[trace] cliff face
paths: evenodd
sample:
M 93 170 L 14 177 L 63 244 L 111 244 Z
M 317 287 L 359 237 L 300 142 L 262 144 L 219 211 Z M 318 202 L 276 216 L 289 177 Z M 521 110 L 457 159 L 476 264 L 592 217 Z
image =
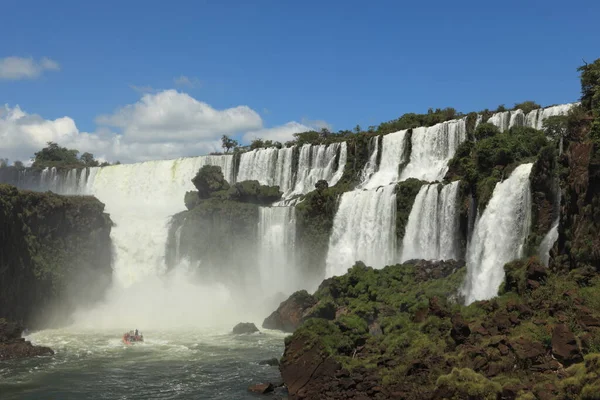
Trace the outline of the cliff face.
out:
M 66 323 L 69 314 L 76 306 L 87 304 L 100 299 L 111 280 L 112 270 L 111 266 L 112 256 L 110 233 L 112 224 L 103 204 L 93 197 L 73 197 L 61 196 L 51 193 L 40 193 L 18 190 L 10 185 L 0 185 L 0 273 L 0 316 L 23 323 L 30 328 Z

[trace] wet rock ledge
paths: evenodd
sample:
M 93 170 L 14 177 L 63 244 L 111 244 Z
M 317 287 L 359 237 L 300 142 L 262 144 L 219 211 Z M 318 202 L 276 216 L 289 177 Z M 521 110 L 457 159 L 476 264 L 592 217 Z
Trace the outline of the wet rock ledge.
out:
M 4 319 L 0 319 L 0 361 L 4 360 L 40 356 L 49 356 L 54 354 L 53 350 L 47 347 L 32 345 L 30 341 L 26 341 L 21 335 L 23 328 L 20 324 L 8 321 Z

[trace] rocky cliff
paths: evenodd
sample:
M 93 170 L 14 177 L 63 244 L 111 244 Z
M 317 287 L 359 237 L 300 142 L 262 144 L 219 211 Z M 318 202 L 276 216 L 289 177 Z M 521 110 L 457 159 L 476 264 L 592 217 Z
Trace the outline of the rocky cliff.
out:
M 69 314 L 76 306 L 88 304 L 101 298 L 111 279 L 112 272 L 111 265 L 112 254 L 110 234 L 112 224 L 108 215 L 104 211 L 104 205 L 95 198 L 86 196 L 76 197 L 61 196 L 51 193 L 39 193 L 19 190 L 10 185 L 0 185 L 0 293 L 0 316 L 23 323 L 29 328 L 60 324 L 67 322 Z

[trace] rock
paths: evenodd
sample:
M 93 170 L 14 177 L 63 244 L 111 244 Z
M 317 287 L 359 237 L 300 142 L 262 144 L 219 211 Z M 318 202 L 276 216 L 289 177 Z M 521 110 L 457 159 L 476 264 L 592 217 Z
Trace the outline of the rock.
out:
M 248 390 L 254 393 L 263 394 L 269 393 L 273 391 L 275 389 L 274 388 L 273 384 L 269 383 L 264 383 L 266 384 L 256 384 L 249 387 Z
M 374 322 L 369 325 L 369 331 L 370 335 L 375 336 L 379 336 L 383 335 L 383 332 L 381 327 L 379 323 L 378 322 Z
M 468 325 L 464 320 L 460 314 L 456 314 L 451 317 L 452 327 L 450 335 L 456 344 L 462 344 L 466 342 L 471 333 L 471 331 Z
M 575 336 L 567 326 L 563 324 L 559 324 L 554 327 L 551 343 L 552 343 L 552 353 L 556 359 L 566 366 L 582 361 L 582 356 L 579 350 Z
M 258 328 L 256 327 L 254 323 L 238 323 L 233 329 L 233 333 L 236 334 L 245 334 L 259 332 Z
M 277 310 L 264 320 L 262 327 L 266 329 L 271 329 L 280 330 L 286 332 L 292 332 L 301 324 L 305 312 L 316 304 L 317 300 L 304 289 L 293 294 L 286 300 L 280 304 Z
M 260 365 L 279 366 L 279 360 L 276 358 L 270 358 L 272 359 L 263 360 L 258 362 L 259 366 Z
M 440 318 L 445 318 L 449 316 L 449 313 L 441 303 L 438 297 L 432 297 L 429 301 L 429 313 Z
M 0 319 L 0 360 L 41 356 L 47 356 L 55 354 L 50 348 L 41 346 L 35 346 L 21 337 L 22 327 L 20 324 L 8 321 L 4 319 Z
M 524 338 L 520 338 L 515 341 L 510 343 L 510 345 L 514 352 L 517 359 L 521 361 L 526 361 L 531 363 L 535 363 L 539 361 L 546 354 L 546 350 L 542 344 L 538 342 L 533 342 Z
M 302 322 L 307 319 L 312 318 L 321 318 L 329 320 L 334 320 L 336 317 L 336 307 L 334 303 L 328 300 L 326 301 L 320 301 L 316 304 L 304 312 L 302 316 Z

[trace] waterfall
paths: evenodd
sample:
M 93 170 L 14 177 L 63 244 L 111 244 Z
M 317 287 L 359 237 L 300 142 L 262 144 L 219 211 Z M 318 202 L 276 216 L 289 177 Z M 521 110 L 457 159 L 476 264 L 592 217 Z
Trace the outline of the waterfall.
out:
M 415 178 L 431 182 L 442 180 L 448 169 L 448 162 L 454 155 L 456 150 L 460 144 L 466 140 L 466 118 L 458 120 L 453 120 L 437 124 L 430 127 L 421 127 L 413 129 L 411 140 L 412 142 L 410 161 L 401 173 L 401 180 L 405 180 L 409 178 Z
M 255 180 L 264 185 L 272 186 L 277 185 L 284 194 L 284 199 L 312 191 L 316 182 L 322 179 L 327 180 L 330 186 L 335 185 L 342 176 L 347 157 L 347 146 L 345 142 L 326 145 L 317 145 L 305 144 L 299 150 L 299 156 L 296 174 L 293 170 L 294 168 L 293 162 L 295 147 L 278 149 L 274 148 L 258 149 L 241 154 L 240 163 L 236 181 Z M 339 158 L 336 169 L 336 159 L 339 154 Z
M 106 209 L 115 223 L 111 235 L 115 251 L 114 266 L 114 279 L 120 286 L 128 286 L 146 277 L 160 275 L 166 271 L 165 254 L 170 216 L 185 209 L 183 200 L 185 192 L 194 189 L 191 180 L 203 165 L 216 165 L 221 167 L 226 177 L 231 177 L 233 166 L 233 155 L 207 156 L 158 161 L 90 168 L 86 186 L 86 193 L 94 195 L 106 205 Z
M 259 226 L 258 231 L 260 247 L 260 275 L 263 291 L 268 295 L 273 295 L 278 292 L 290 293 L 301 288 L 301 277 L 296 273 L 294 256 L 295 236 L 295 207 L 260 207 L 259 212 Z
M 395 185 L 390 185 L 374 190 L 359 190 L 343 193 L 339 208 L 334 218 L 333 229 L 330 237 L 326 271 L 327 277 L 344 274 L 348 268 L 352 266 L 356 260 L 360 260 L 373 267 L 382 267 L 396 261 L 396 236 L 395 232 L 396 204 Z
M 499 128 L 500 132 L 503 132 L 515 126 L 525 126 L 541 130 L 543 129 L 543 121 L 551 116 L 566 115 L 573 106 L 578 103 L 569 103 L 565 104 L 548 107 L 536 109 L 531 111 L 525 115 L 520 109 L 495 113 L 486 121 L 493 124 Z
M 491 200 L 477 222 L 470 243 L 467 256 L 467 266 L 468 270 L 463 292 L 466 298 L 466 303 L 470 304 L 474 301 L 488 299 L 497 295 L 498 289 L 504 278 L 504 264 L 520 257 L 522 253 L 525 239 L 529 233 L 531 216 L 531 199 L 529 177 L 533 163 L 519 165 L 506 180 L 497 184 L 494 190 Z
M 286 197 L 307 193 L 315 189 L 315 184 L 320 180 L 328 180 L 329 186 L 333 186 L 341 179 L 347 158 L 347 146 L 346 142 L 341 142 L 328 145 L 303 145 L 300 150 L 296 183 L 292 192 L 287 194 Z M 336 155 L 340 154 L 337 168 L 335 168 Z
M 373 175 L 377 170 L 377 160 L 379 153 L 379 140 L 380 136 L 375 136 L 370 138 L 368 143 L 368 147 L 370 155 L 368 161 L 365 165 L 361 173 L 361 182 L 367 182 Z
M 253 150 L 242 154 L 240 158 L 239 170 L 236 179 L 237 182 L 249 180 L 257 180 L 261 185 L 278 186 L 282 192 L 288 191 L 292 185 L 292 162 L 293 148 L 283 148 L 281 149 L 271 148 Z
M 443 260 L 460 258 L 459 249 L 457 245 L 457 238 L 459 230 L 458 209 L 457 205 L 459 180 L 440 188 L 440 184 L 423 185 L 415 199 L 410 215 L 403 240 L 401 261 L 404 262 L 413 259 Z
M 384 135 L 383 138 L 381 160 L 377 171 L 365 182 L 360 186 L 369 189 L 374 189 L 380 186 L 387 185 L 398 181 L 400 165 L 407 161 L 405 155 L 408 143 L 408 139 L 407 130 L 404 130 Z

